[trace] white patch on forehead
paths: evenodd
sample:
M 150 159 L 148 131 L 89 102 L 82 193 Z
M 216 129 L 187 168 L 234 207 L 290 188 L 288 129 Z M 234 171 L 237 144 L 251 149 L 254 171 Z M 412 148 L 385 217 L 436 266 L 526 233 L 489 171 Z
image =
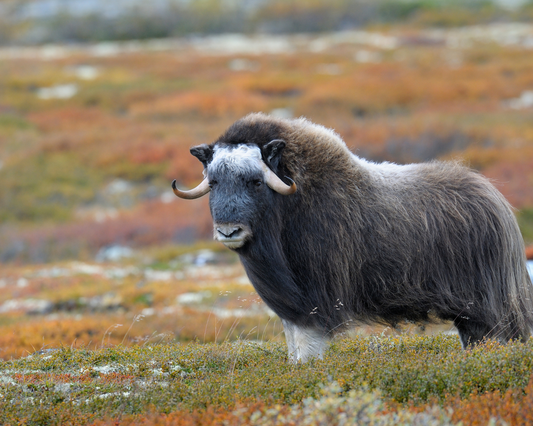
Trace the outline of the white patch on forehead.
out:
M 208 167 L 211 170 L 223 167 L 227 168 L 232 172 L 241 173 L 256 169 L 261 170 L 261 152 L 259 148 L 260 147 L 241 144 L 236 146 L 219 147 L 215 146 L 212 160 Z

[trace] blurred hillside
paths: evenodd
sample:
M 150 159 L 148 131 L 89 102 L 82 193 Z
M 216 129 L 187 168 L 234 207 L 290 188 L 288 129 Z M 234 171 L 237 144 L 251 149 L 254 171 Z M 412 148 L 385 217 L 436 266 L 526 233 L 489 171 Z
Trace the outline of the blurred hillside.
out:
M 319 0 L 160 0 L 147 2 L 140 0 L 116 0 L 111 2 L 103 0 L 0 0 L 0 44 L 28 44 L 139 39 L 188 36 L 192 34 L 247 33 L 267 33 L 272 34 L 310 32 L 339 31 L 358 28 L 369 25 L 383 25 L 398 24 L 419 27 L 454 27 L 467 25 L 517 21 L 530 22 L 533 17 L 533 2 L 529 0 L 334 0 L 327 1 Z
M 183 188 L 194 185 L 201 179 L 201 164 L 188 153 L 191 146 L 212 141 L 233 121 L 250 112 L 261 111 L 287 117 L 303 116 L 336 130 L 356 154 L 378 161 L 417 162 L 433 159 L 460 159 L 490 177 L 516 208 L 525 239 L 533 244 L 533 25 L 526 22 L 531 14 L 531 2 L 514 9 L 487 2 L 414 2 L 369 2 L 351 0 L 319 1 L 272 2 L 251 1 L 239 9 L 246 19 L 232 13 L 238 2 L 208 2 L 163 2 L 150 13 L 170 7 L 190 11 L 199 9 L 206 25 L 197 27 L 202 36 L 173 37 L 193 31 L 172 14 L 166 15 L 174 32 L 144 32 L 144 23 L 130 24 L 143 33 L 116 33 L 127 13 L 103 19 L 104 29 L 90 23 L 95 15 L 69 9 L 69 14 L 40 16 L 36 1 L 1 1 L 2 17 L 11 16 L 8 26 L 0 25 L 4 45 L 0 51 L 0 261 L 40 262 L 65 258 L 91 258 L 103 247 L 118 245 L 136 247 L 189 242 L 211 238 L 211 222 L 206 199 L 187 202 L 174 198 L 169 185 L 175 177 Z M 275 35 L 255 30 L 273 28 L 268 22 L 281 25 Z M 232 27 L 224 20 L 230 16 L 247 27 Z M 75 5 L 92 3 L 57 1 L 42 4 Z M 68 20 L 74 33 L 61 32 Z M 220 26 L 209 23 L 219 11 Z M 242 34 L 206 34 L 232 30 Z M 37 41 L 67 42 L 41 45 Z M 84 21 L 91 30 L 83 36 Z M 165 30 L 165 19 L 156 25 Z M 116 23 L 105 28 L 106 19 Z

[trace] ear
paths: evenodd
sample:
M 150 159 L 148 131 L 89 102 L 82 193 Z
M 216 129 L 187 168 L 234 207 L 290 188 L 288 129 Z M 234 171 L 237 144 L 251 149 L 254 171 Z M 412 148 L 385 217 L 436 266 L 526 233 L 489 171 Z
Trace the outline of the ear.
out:
M 211 147 L 206 144 L 202 144 L 191 148 L 190 153 L 197 158 L 203 163 L 205 169 L 206 167 L 207 169 L 207 165 L 210 160 L 211 160 L 213 153 L 213 151 Z
M 277 173 L 281 160 L 282 152 L 286 145 L 286 142 L 280 139 L 274 139 L 263 147 L 263 156 L 266 162 L 271 168 L 273 170 Z

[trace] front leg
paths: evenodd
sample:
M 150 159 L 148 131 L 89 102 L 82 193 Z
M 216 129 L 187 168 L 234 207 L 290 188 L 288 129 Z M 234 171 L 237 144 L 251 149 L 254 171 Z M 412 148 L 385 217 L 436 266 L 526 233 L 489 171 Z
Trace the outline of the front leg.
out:
M 282 320 L 288 348 L 289 358 L 293 363 L 301 362 L 305 362 L 313 357 L 322 358 L 325 350 L 329 343 L 329 338 L 325 335 L 324 331 L 316 328 L 298 326 L 286 320 Z

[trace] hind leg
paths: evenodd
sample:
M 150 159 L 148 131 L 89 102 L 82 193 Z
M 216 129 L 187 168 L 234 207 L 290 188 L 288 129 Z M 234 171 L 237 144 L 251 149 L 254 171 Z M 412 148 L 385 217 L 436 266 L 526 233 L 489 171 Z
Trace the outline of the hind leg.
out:
M 495 328 L 473 321 L 469 319 L 457 319 L 453 322 L 458 330 L 459 335 L 463 349 L 468 349 L 478 344 L 485 338 L 492 338 L 496 337 L 494 334 Z
M 457 327 L 463 348 L 467 349 L 479 343 L 484 339 L 494 339 L 504 343 L 512 340 L 516 340 L 526 342 L 530 336 L 530 331 L 525 325 L 518 325 L 516 319 L 512 318 L 507 321 L 501 320 L 494 325 L 485 324 L 468 319 L 460 318 L 454 321 L 455 326 Z M 507 317 L 512 317 L 512 315 L 507 315 Z

